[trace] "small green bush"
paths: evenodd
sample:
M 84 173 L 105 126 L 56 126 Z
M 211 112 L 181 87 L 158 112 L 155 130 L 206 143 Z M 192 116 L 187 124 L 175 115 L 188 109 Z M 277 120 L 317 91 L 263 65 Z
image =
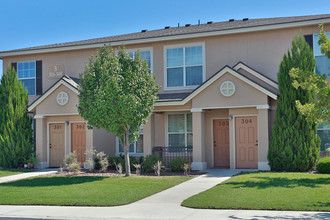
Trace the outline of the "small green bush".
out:
M 182 172 L 183 170 L 184 163 L 185 164 L 188 162 L 185 159 L 181 158 L 177 157 L 179 158 L 176 158 L 171 161 L 170 160 L 169 166 L 171 170 L 171 171 L 176 172 Z
M 116 165 L 114 164 L 121 164 L 123 168 L 123 171 L 127 170 L 126 169 L 125 160 L 124 155 L 120 154 L 120 156 L 110 156 L 108 157 L 109 165 L 108 169 L 116 170 Z M 138 161 L 135 156 L 130 156 L 130 166 L 132 171 L 136 170 L 134 169 L 136 168 L 132 165 L 138 163 Z
M 142 171 L 145 172 L 149 173 L 154 172 L 153 166 L 159 161 L 162 161 L 162 159 L 159 155 L 151 154 L 152 155 L 147 155 L 142 163 Z
M 320 159 L 318 163 L 316 168 L 319 173 L 328 174 L 330 174 L 330 157 L 327 157 Z

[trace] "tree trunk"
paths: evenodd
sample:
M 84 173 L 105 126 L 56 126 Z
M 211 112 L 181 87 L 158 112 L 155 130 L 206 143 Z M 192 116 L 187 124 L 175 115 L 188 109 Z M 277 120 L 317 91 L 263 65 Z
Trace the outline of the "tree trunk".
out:
M 128 131 L 126 135 L 125 133 L 124 147 L 125 161 L 125 171 L 126 175 L 124 176 L 131 176 L 130 162 L 129 153 L 129 147 L 130 143 L 129 140 L 129 136 Z

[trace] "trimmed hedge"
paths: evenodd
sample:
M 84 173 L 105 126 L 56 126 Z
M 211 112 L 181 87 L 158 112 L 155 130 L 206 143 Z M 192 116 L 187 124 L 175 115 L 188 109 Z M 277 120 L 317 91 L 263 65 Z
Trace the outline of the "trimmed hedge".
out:
M 144 161 L 142 163 L 142 171 L 145 172 L 149 173 L 154 172 L 153 167 L 154 164 L 158 161 L 162 161 L 162 159 L 159 155 L 151 154 L 152 155 L 147 155 L 144 159 Z
M 316 168 L 319 173 L 326 174 L 330 174 L 330 157 L 327 157 L 320 159 L 318 163 Z

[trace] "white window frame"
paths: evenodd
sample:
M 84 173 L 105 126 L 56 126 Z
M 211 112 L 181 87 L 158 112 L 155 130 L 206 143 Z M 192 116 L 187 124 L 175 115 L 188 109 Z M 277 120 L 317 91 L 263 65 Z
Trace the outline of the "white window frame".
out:
M 175 113 L 167 113 L 166 118 L 166 145 L 169 149 L 170 148 L 169 143 L 169 135 L 172 134 L 184 134 L 185 136 L 185 146 L 183 147 L 189 147 L 187 146 L 188 138 L 188 134 L 192 134 L 193 136 L 193 130 L 190 132 L 187 131 L 187 114 L 191 114 L 192 116 L 192 113 L 188 112 L 182 113 L 184 112 L 177 112 Z M 183 132 L 169 132 L 168 129 L 168 116 L 171 115 L 182 115 L 183 113 L 185 120 L 185 131 Z M 176 147 L 175 145 L 174 147 Z
M 186 74 L 185 55 L 185 48 L 188 47 L 198 46 L 202 46 L 202 74 L 203 80 L 202 78 L 202 83 L 204 83 L 206 79 L 206 75 L 205 48 L 205 42 L 194 42 L 196 43 L 177 44 L 169 45 L 165 45 L 163 49 L 164 67 L 164 91 L 169 90 L 189 90 L 197 88 L 197 87 L 201 85 L 187 86 L 185 86 L 186 84 Z M 184 86 L 167 87 L 167 82 L 167 49 L 172 49 L 174 48 L 183 48 L 183 76 L 184 74 L 183 82 Z M 195 66 L 199 66 L 201 65 L 197 65 Z
M 141 153 L 137 153 L 136 150 L 136 145 L 137 141 L 135 141 L 134 144 L 134 152 L 129 152 L 130 155 L 139 156 L 143 156 L 144 154 L 144 144 L 143 147 L 143 152 Z M 119 149 L 119 143 L 120 141 L 118 137 L 116 137 L 116 155 L 118 156 L 122 154 L 124 154 L 124 152 L 120 152 Z M 140 130 L 140 135 L 145 135 L 143 134 L 143 130 L 144 129 Z
M 326 55 L 321 53 L 316 55 L 316 48 L 314 43 L 315 41 L 316 36 L 319 36 L 319 33 L 315 33 L 317 34 L 313 34 L 313 53 L 314 59 L 317 57 L 325 56 L 326 58 Z M 330 32 L 325 32 L 325 33 L 327 36 L 330 35 Z M 329 78 L 330 78 L 330 75 L 325 75 Z M 315 68 L 314 73 L 316 70 L 316 65 Z
M 27 94 L 29 95 L 27 96 L 36 96 L 37 94 L 36 92 L 37 88 L 36 77 L 36 73 L 35 73 L 35 77 L 23 78 L 19 78 L 18 75 L 18 65 L 19 63 L 23 63 L 23 64 L 27 62 L 34 62 L 35 67 L 35 71 L 36 71 L 36 62 L 35 60 L 33 61 L 34 60 L 30 61 L 17 62 L 16 66 L 17 70 L 17 77 L 19 81 L 23 80 L 34 79 L 35 81 L 35 91 L 34 95 Z
M 153 72 L 153 47 L 142 47 L 144 48 L 139 48 L 125 49 L 126 53 L 133 52 L 133 53 L 138 51 L 142 52 L 143 51 L 150 51 L 150 70 L 152 74 Z

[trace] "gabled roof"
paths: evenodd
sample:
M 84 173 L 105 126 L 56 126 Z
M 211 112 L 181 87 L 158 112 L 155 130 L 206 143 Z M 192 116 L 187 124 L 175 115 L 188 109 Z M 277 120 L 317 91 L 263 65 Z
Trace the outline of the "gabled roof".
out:
M 186 95 L 182 98 L 180 99 L 159 99 L 155 105 L 156 106 L 166 106 L 183 105 L 189 102 L 190 101 L 209 86 L 218 79 L 226 73 L 228 73 L 243 81 L 261 92 L 274 99 L 277 100 L 279 93 L 278 89 L 270 87 L 268 83 L 266 82 L 261 83 L 261 82 L 253 80 L 241 73 L 237 71 L 229 66 L 226 65 L 206 81 L 202 84 L 199 86 L 188 95 L 184 94 Z M 264 76 L 257 72 L 254 73 L 259 77 Z M 245 64 L 241 63 L 245 69 L 249 67 L 245 65 Z M 158 96 L 161 97 L 163 96 Z
M 320 15 L 301 16 L 291 17 L 282 17 L 268 18 L 241 20 L 218 22 L 207 24 L 203 24 L 168 28 L 142 32 L 98 38 L 86 40 L 61 43 L 12 50 L 4 51 L 0 51 L 0 57 L 19 55 L 25 54 L 49 52 L 80 49 L 93 48 L 97 48 L 109 43 L 113 45 L 130 44 L 151 42 L 158 41 L 179 39 L 227 34 L 274 29 L 282 28 L 303 26 L 322 23 L 326 23 L 330 22 L 330 14 L 324 14 Z
M 79 94 L 78 89 L 78 84 L 79 80 L 78 78 L 70 77 L 66 75 L 65 75 L 60 79 L 44 93 L 32 103 L 30 104 L 28 108 L 28 112 L 32 112 L 36 107 L 38 105 L 44 100 L 54 91 L 59 87 L 62 85 L 63 85 L 67 87 L 72 90 L 72 91 L 78 95 Z

